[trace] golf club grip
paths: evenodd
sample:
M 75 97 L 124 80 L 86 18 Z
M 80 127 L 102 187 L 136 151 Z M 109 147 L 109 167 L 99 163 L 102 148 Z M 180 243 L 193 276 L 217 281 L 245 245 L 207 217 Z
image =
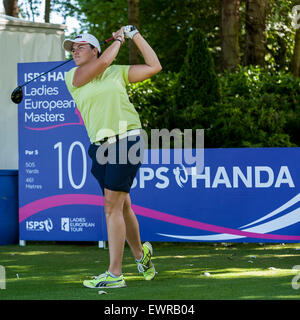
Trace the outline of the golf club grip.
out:
M 115 39 L 113 38 L 115 37 L 110 37 L 112 38 L 109 38 L 101 42 L 100 45 L 107 43 Z

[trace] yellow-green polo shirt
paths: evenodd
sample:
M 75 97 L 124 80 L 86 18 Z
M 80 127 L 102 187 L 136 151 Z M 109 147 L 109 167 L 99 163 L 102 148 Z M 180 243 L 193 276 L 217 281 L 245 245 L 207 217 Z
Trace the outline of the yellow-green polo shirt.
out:
M 141 128 L 141 123 L 138 114 L 133 105 L 130 101 L 126 90 L 126 86 L 129 82 L 128 77 L 129 66 L 111 65 L 99 76 L 83 86 L 75 88 L 72 84 L 74 73 L 77 67 L 72 69 L 66 73 L 65 80 L 68 89 L 75 102 L 85 124 L 91 143 L 99 141 L 104 138 L 124 133 L 129 130 Z

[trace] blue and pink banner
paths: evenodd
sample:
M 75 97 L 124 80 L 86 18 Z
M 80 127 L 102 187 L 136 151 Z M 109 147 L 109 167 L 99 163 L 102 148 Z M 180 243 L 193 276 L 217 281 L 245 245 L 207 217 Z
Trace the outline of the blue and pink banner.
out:
M 300 242 L 300 148 L 270 148 L 248 149 L 204 149 L 204 167 L 202 173 L 183 164 L 165 164 L 161 161 L 157 164 L 152 164 L 147 161 L 142 165 L 136 178 L 131 192 L 132 206 L 139 220 L 142 240 L 156 241 L 271 242 Z M 71 62 L 24 87 L 24 96 L 19 108 L 19 214 L 20 240 L 97 241 L 107 240 L 105 217 L 103 209 L 104 199 L 96 181 L 90 172 L 91 164 L 87 152 L 89 145 L 89 140 L 80 115 L 64 83 L 64 73 L 75 65 Z M 62 62 L 22 63 L 18 65 L 18 76 L 20 84 L 61 63 Z M 149 159 L 154 151 L 145 150 L 145 159 Z M 170 150 L 172 160 L 174 150 Z

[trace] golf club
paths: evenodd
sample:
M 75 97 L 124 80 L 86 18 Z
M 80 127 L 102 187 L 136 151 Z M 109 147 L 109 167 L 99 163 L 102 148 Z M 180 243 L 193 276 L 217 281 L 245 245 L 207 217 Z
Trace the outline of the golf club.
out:
M 73 60 L 73 58 L 67 60 L 51 69 L 28 81 L 14 89 L 11 95 L 11 101 L 17 104 L 21 103 L 21 102 L 23 98 L 23 90 L 22 88 L 26 85 L 39 78 L 60 67 L 69 62 Z M 109 42 L 113 40 L 114 38 L 115 37 L 111 37 L 99 43 L 101 45 Z

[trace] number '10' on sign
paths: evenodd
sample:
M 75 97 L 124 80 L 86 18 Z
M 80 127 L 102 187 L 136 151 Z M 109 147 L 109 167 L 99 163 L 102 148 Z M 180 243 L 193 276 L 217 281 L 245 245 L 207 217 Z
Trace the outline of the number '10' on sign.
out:
M 85 149 L 82 143 L 78 141 L 74 141 L 70 146 L 67 152 L 67 170 L 69 182 L 71 186 L 75 189 L 81 189 L 84 185 L 86 180 L 87 172 L 87 158 Z M 80 149 L 82 157 L 82 167 L 81 180 L 79 184 L 76 184 L 74 180 L 73 175 L 72 164 L 73 152 L 76 147 Z M 63 180 L 63 153 L 64 151 L 62 142 L 58 142 L 54 145 L 54 149 L 58 149 L 58 186 L 60 190 L 61 188 L 62 190 L 64 181 Z

